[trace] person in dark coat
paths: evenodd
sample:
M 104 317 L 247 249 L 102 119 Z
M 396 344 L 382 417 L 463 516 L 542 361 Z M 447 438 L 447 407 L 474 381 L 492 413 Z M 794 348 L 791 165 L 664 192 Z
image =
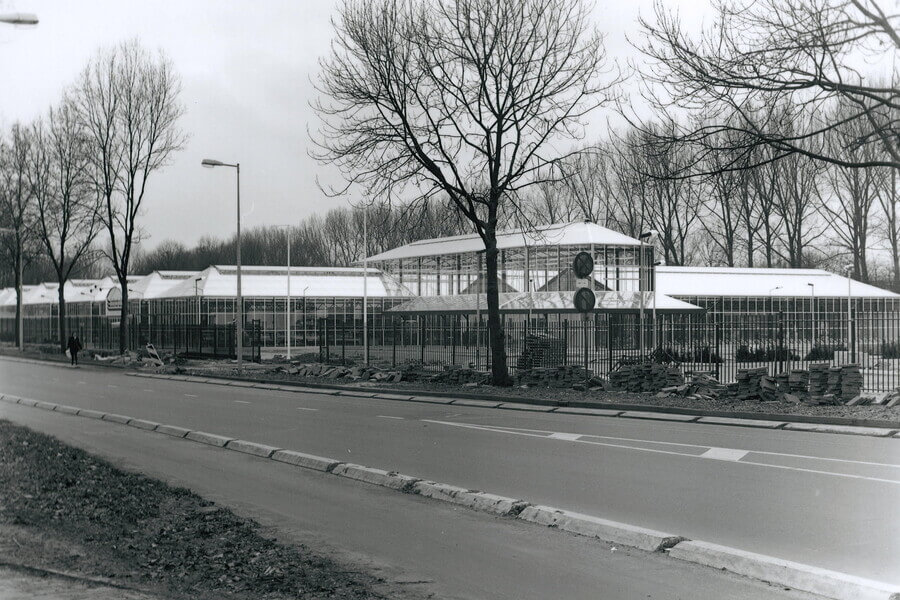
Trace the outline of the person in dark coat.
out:
M 79 339 L 77 335 L 71 335 L 68 341 L 67 346 L 70 354 L 71 362 L 73 366 L 78 364 L 77 357 L 78 352 L 82 349 L 82 346 Z

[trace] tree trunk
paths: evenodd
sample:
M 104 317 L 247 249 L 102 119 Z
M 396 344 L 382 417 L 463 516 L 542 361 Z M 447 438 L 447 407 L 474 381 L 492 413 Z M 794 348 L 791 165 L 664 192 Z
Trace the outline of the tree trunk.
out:
M 121 312 L 119 328 L 119 350 L 120 354 L 124 354 L 127 349 L 127 343 L 128 339 L 127 332 L 128 304 L 128 297 L 127 278 L 121 276 L 119 280 L 121 288 Z
M 64 293 L 64 285 L 65 281 L 61 278 L 58 278 L 59 283 L 58 292 L 58 330 L 61 352 L 65 352 L 67 345 L 66 316 L 66 305 Z
M 508 373 L 505 346 L 505 336 L 502 325 L 499 307 L 498 262 L 499 251 L 496 242 L 496 232 L 492 229 L 485 231 L 486 283 L 486 290 L 488 314 L 488 327 L 490 339 L 492 381 L 494 386 L 509 386 L 511 382 Z
M 19 339 L 23 340 L 24 347 L 24 332 L 20 332 L 20 326 L 24 326 L 24 319 L 22 318 L 23 304 L 23 296 L 22 265 L 23 257 L 20 249 L 16 255 L 15 283 L 16 291 L 16 311 L 15 334 L 15 345 L 19 347 Z

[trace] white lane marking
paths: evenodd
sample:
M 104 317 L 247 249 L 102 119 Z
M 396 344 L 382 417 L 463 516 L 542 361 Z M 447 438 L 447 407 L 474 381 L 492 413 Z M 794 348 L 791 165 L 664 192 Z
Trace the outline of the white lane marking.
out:
M 297 410 L 312 411 L 317 411 L 318 409 L 313 408 L 301 407 L 297 407 L 296 406 Z
M 236 400 L 233 402 L 237 403 L 246 404 L 251 404 L 251 402 L 247 401 Z
M 144 392 L 153 393 L 155 393 L 156 392 L 152 389 L 143 389 Z
M 553 433 L 547 437 L 554 439 L 564 440 L 571 441 L 578 441 L 582 437 L 580 434 L 566 433 Z
M 81 384 L 85 384 L 88 382 L 83 381 L 79 381 L 76 383 Z
M 825 457 L 788 453 L 760 450 L 750 450 L 740 449 L 748 453 L 784 457 L 862 465 L 900 469 L 900 464 Z M 678 447 L 711 448 L 708 445 L 683 443 L 635 438 L 608 436 L 596 434 L 577 434 L 584 438 L 596 438 L 620 441 L 658 444 Z M 544 430 L 471 424 L 472 427 L 481 428 L 502 432 L 525 432 L 550 435 L 556 433 L 548 430 Z M 471 425 L 451 422 L 434 422 L 450 425 L 462 426 Z M 588 442 L 582 439 L 578 441 Z
M 392 419 L 399 420 L 404 420 L 404 418 L 402 417 L 395 416 L 377 415 L 378 418 Z
M 189 397 L 194 398 L 198 397 L 197 395 L 193 394 L 184 394 L 185 397 Z
M 702 458 L 706 458 L 718 460 L 733 461 L 738 461 L 748 454 L 747 451 L 728 448 L 711 447 L 709 450 L 701 455 Z
M 120 386 L 112 384 L 107 384 L 107 387 L 110 388 L 117 388 Z
M 735 464 L 758 466 L 839 477 L 900 485 L 900 480 L 894 480 L 818 470 L 749 461 L 740 461 Z M 633 450 L 644 452 L 677 456 L 687 458 L 702 458 L 701 455 L 622 444 L 618 444 L 579 439 L 577 443 Z M 491 432 L 549 439 L 549 436 L 532 433 L 483 426 L 423 419 L 422 422 L 432 423 Z M 690 444 L 676 444 L 672 445 L 691 446 Z M 651 443 L 669 444 L 669 442 L 655 442 Z

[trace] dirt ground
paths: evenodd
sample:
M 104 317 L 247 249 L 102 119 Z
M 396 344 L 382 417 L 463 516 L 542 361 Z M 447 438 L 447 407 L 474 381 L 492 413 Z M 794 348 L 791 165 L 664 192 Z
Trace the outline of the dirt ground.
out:
M 382 580 L 338 563 L 308 547 L 284 545 L 260 534 L 259 526 L 184 489 L 175 488 L 137 474 L 125 472 L 78 449 L 63 444 L 52 438 L 0 420 L 0 563 L 70 573 L 134 591 L 141 591 L 174 599 L 211 599 L 263 600 L 330 598 L 354 600 L 396 597 Z

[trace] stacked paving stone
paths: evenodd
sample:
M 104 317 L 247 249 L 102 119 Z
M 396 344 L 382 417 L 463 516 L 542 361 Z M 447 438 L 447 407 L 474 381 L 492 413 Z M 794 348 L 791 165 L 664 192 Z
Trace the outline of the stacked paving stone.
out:
M 659 363 L 644 363 L 635 365 L 625 365 L 610 373 L 610 385 L 611 389 L 633 392 L 657 392 L 667 388 L 684 384 L 684 379 L 680 370 L 676 367 Z
M 841 367 L 840 394 L 841 400 L 846 403 L 859 396 L 862 389 L 863 380 L 859 364 L 849 364 Z
M 767 376 L 767 367 L 760 367 L 758 368 L 739 369 L 736 376 L 737 387 L 736 394 L 736 399 L 740 401 L 759 399 L 760 395 L 760 381 L 762 377 Z
M 443 372 L 432 375 L 427 378 L 428 381 L 464 385 L 478 385 L 490 383 L 491 379 L 491 374 L 485 371 L 481 371 L 469 368 L 465 368 L 458 365 L 451 365 L 446 367 Z
M 514 377 L 515 384 L 520 386 L 539 387 L 566 388 L 586 389 L 586 384 L 591 387 L 598 387 L 603 386 L 605 382 L 601 379 L 592 377 L 590 370 L 585 370 L 583 366 L 577 365 L 561 365 L 556 367 L 534 367 L 530 369 L 520 370 Z
M 537 367 L 552 367 L 566 362 L 566 345 L 564 340 L 536 335 L 529 335 L 525 337 L 523 350 L 518 359 L 517 367 L 521 370 Z
M 842 368 L 840 366 L 829 368 L 828 373 L 826 389 L 826 395 L 829 395 L 839 397 L 841 393 L 842 383 L 841 385 Z
M 810 396 L 815 397 L 823 396 L 827 393 L 829 370 L 828 363 L 812 363 L 809 368 L 809 375 L 808 392 Z

